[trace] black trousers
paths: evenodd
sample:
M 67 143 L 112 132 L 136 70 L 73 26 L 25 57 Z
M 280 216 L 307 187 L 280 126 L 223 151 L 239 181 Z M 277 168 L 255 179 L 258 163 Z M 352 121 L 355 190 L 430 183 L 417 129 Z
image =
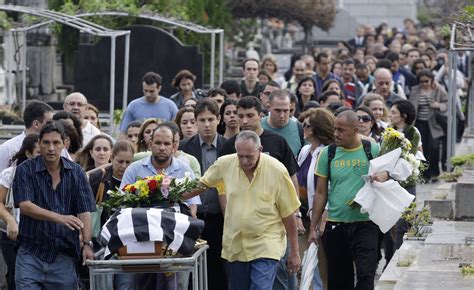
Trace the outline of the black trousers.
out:
M 202 238 L 208 242 L 209 248 L 207 252 L 207 262 L 208 284 L 208 290 L 224 290 L 228 289 L 228 283 L 225 262 L 225 260 L 221 258 L 223 230 L 224 219 L 222 214 L 204 214 L 198 213 L 197 217 L 205 222 L 205 227 L 202 233 Z
M 423 176 L 427 179 L 433 177 L 437 177 L 440 173 L 440 169 L 439 165 L 440 159 L 440 138 L 433 139 L 429 126 L 428 121 L 423 121 L 417 120 L 415 124 L 416 128 L 420 131 L 423 150 L 423 153 L 428 163 L 428 168 L 424 171 Z
M 377 266 L 378 232 L 380 228 L 372 222 L 366 222 L 342 223 L 327 222 L 325 230 L 322 239 L 327 258 L 328 274 L 328 290 L 370 290 L 374 289 L 374 279 Z M 354 263 L 356 268 L 357 281 L 357 285 L 354 287 Z
M 17 242 L 9 239 L 5 233 L 1 232 L 1 247 L 4 259 L 7 266 L 8 271 L 6 277 L 8 288 L 10 290 L 15 290 L 15 268 L 17 248 Z
M 385 269 L 393 256 L 396 250 L 400 248 L 403 242 L 403 238 L 404 234 L 408 231 L 409 227 L 408 222 L 401 217 L 397 222 L 383 237 L 384 251 L 386 263 Z M 416 186 L 410 186 L 405 188 L 409 193 L 416 196 Z

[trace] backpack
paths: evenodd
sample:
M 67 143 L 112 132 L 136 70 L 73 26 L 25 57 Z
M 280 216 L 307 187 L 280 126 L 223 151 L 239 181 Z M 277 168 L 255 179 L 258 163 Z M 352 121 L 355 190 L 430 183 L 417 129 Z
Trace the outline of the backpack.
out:
M 328 175 L 327 179 L 330 180 L 330 166 L 331 162 L 335 157 L 337 146 L 336 144 L 330 144 L 328 148 Z M 371 143 L 369 140 L 361 139 L 364 151 L 369 161 L 373 159 L 373 157 L 371 151 Z

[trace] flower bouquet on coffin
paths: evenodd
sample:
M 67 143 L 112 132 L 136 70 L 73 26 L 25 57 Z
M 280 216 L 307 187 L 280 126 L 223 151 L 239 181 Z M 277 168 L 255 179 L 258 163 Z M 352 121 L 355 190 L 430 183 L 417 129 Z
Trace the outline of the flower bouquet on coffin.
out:
M 361 207 L 361 212 L 366 212 L 371 220 L 378 225 L 382 232 L 387 232 L 398 220 L 406 209 L 414 199 L 414 196 L 408 193 L 401 185 L 408 180 L 417 180 L 421 178 L 421 164 L 410 151 L 412 148 L 410 141 L 401 133 L 389 127 L 384 134 L 380 152 L 380 156 L 370 161 L 369 170 L 368 175 L 364 176 L 365 184 L 359 191 L 353 201 Z M 387 171 L 392 179 L 382 183 L 371 180 L 370 176 L 385 171 Z
M 122 259 L 139 258 L 156 258 L 162 256 L 162 247 L 187 255 L 191 252 L 197 239 L 204 228 L 204 222 L 191 217 L 187 206 L 181 204 L 183 193 L 193 190 L 198 184 L 198 179 L 192 179 L 190 173 L 186 173 L 184 178 L 176 178 L 161 174 L 140 179 L 131 184 L 127 184 L 123 188 L 108 192 L 109 196 L 102 204 L 106 209 L 115 212 L 101 229 L 101 238 L 106 247 L 105 258 L 110 258 L 113 253 L 118 253 Z M 165 210 L 171 207 L 175 209 Z
M 142 178 L 131 184 L 127 184 L 122 189 L 118 188 L 114 191 L 108 191 L 109 198 L 103 202 L 103 206 L 110 210 L 123 208 L 152 207 L 167 207 L 177 202 L 181 202 L 183 193 L 190 191 L 198 186 L 198 179 L 192 179 L 190 173 L 186 173 L 184 178 L 176 178 L 163 174 Z

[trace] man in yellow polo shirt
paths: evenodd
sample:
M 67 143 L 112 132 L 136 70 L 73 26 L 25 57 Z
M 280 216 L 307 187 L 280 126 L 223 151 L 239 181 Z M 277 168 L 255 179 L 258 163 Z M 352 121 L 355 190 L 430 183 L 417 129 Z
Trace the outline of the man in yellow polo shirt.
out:
M 222 256 L 227 262 L 227 268 L 230 290 L 239 289 L 260 289 L 265 290 L 272 289 L 278 262 L 285 253 L 286 245 L 286 234 L 288 234 L 290 245 L 290 253 L 288 259 L 288 272 L 298 272 L 301 262 L 298 251 L 296 220 L 294 213 L 299 207 L 300 203 L 287 170 L 278 160 L 261 152 L 262 147 L 258 135 L 252 131 L 242 131 L 236 138 L 235 146 L 237 153 L 221 157 L 209 168 L 201 179 L 199 188 L 182 197 L 187 198 L 196 195 L 210 187 L 217 187 L 219 194 L 226 194 L 227 203 L 224 221 Z

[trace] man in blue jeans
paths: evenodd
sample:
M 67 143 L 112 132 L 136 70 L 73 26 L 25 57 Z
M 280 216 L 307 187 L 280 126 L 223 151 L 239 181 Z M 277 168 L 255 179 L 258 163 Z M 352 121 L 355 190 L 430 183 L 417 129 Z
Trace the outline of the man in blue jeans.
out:
M 290 245 L 287 268 L 290 273 L 296 273 L 299 269 L 301 263 L 298 251 L 296 220 L 294 212 L 301 206 L 286 167 L 276 159 L 262 152 L 262 148 L 259 136 L 254 131 L 244 130 L 235 138 L 235 148 L 237 153 L 220 157 L 204 174 L 197 189 L 183 195 L 184 199 L 203 192 L 209 188 L 217 188 L 220 200 L 225 205 L 224 227 L 222 245 L 222 256 L 227 262 L 227 270 L 230 290 L 265 290 L 272 289 L 276 273 L 278 262 L 285 253 L 287 242 L 287 234 Z
M 60 156 L 64 146 L 65 133 L 63 126 L 58 121 L 49 121 L 41 130 L 39 136 L 39 144 L 41 155 L 18 166 L 13 183 L 13 189 L 15 193 L 15 206 L 20 208 L 19 241 L 19 247 L 16 263 L 16 275 L 15 280 L 17 289 L 45 289 L 78 290 L 77 282 L 76 265 L 82 254 L 83 259 L 94 259 L 94 254 L 91 244 L 91 223 L 90 212 L 96 209 L 91 190 L 85 174 L 80 165 Z M 79 240 L 79 234 L 82 234 L 83 244 L 82 249 Z

